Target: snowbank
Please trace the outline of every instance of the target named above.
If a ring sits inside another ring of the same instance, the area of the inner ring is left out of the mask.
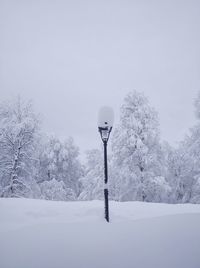
[[[41,268],[98,268],[103,267],[108,268],[147,268],[180,268],[200,268],[200,256],[199,252],[200,244],[200,206],[191,204],[183,205],[152,204],[148,203],[132,202],[119,203],[115,202],[111,202],[110,206],[111,214],[111,223],[106,223],[103,218],[103,204],[101,201],[81,202],[56,202],[40,200],[20,199],[0,199],[0,268]]]

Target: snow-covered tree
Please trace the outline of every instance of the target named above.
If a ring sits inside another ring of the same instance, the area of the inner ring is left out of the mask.
[[[171,202],[176,203],[189,202],[191,195],[191,190],[193,182],[193,163],[192,159],[188,153],[187,149],[186,151],[186,146],[184,142],[181,142],[178,149],[173,149],[172,147],[168,154],[168,158],[166,163],[168,172],[167,177],[167,179],[170,185],[173,190],[171,197]]]
[[[145,201],[150,202],[164,202],[169,203],[171,198],[172,189],[168,183],[165,178],[160,176],[161,177],[152,177],[144,182],[145,183],[146,199]]]
[[[0,104],[0,177],[0,184],[3,189],[1,195],[5,197],[18,197],[22,196],[33,197],[38,195],[32,191],[32,186],[36,190],[37,186],[33,176],[34,171],[33,170],[36,159],[35,156],[39,135],[39,122],[38,118],[34,113],[31,102],[24,102],[19,97],[13,103],[12,101]]]
[[[62,181],[65,185],[65,189],[71,189],[76,197],[79,195],[79,179],[82,175],[82,167],[78,158],[79,153],[78,149],[79,148],[75,146],[72,138],[69,138],[64,141],[60,141],[57,137],[50,137],[47,141],[42,148],[39,158],[40,162],[39,167],[39,171],[38,180],[40,184],[45,181],[50,181],[55,178],[58,182]]]
[[[191,192],[192,192],[190,201],[191,203],[195,203],[200,204],[200,177],[194,177],[194,182],[192,186]]]
[[[66,188],[66,187],[63,181],[58,181],[55,179],[50,179],[52,180],[42,182],[40,185],[41,191],[42,196],[41,197],[48,200],[66,201],[71,200],[69,201],[75,200],[75,196],[73,190],[69,188]]]
[[[153,196],[150,198],[148,185],[158,187],[154,182],[156,177],[162,177],[162,172],[163,156],[159,140],[159,127],[157,114],[152,107],[150,107],[148,100],[143,94],[133,91],[127,95],[121,108],[120,124],[115,127],[112,144],[113,154],[113,164],[116,171],[114,180],[118,181],[118,199],[121,200],[131,200],[154,201],[157,197]],[[165,184],[168,182],[164,181],[162,182]]]
[[[167,177],[173,190],[172,199],[173,202],[181,203],[190,202],[197,202],[200,198],[199,184],[200,170],[200,121],[194,127],[190,129],[190,132],[179,145],[180,146],[176,149],[171,148],[168,152],[167,160],[167,167],[168,173]],[[195,101],[195,113],[199,121],[200,118],[200,93]]]
[[[188,202],[195,202],[199,203],[200,197],[199,179],[200,177],[200,124],[200,91],[195,101],[195,113],[198,121],[196,125],[192,128],[190,130],[190,134],[186,136],[185,140],[183,141],[182,146],[184,149],[186,156],[187,154],[188,161],[185,165],[185,173],[187,177],[187,190],[184,189],[185,194],[187,194],[187,198],[183,201]],[[189,194],[186,193],[189,192]]]
[[[103,184],[104,180],[103,169],[103,155],[100,150],[94,149],[87,152],[87,159],[86,166],[85,175],[80,181],[83,189],[79,197],[79,200],[85,200],[102,199],[103,197]]]

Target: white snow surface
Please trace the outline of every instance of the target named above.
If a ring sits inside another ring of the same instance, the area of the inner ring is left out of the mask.
[[[114,112],[112,108],[108,106],[104,106],[100,108],[98,116],[98,127],[113,127],[114,119]]]
[[[6,199],[2,198],[0,201],[0,268],[7,268],[103,268],[180,268],[200,268],[200,205],[184,204],[180,205],[134,202],[110,202],[110,211],[111,223],[105,222],[103,216],[103,201],[62,202],[60,201],[50,201],[26,199]]]

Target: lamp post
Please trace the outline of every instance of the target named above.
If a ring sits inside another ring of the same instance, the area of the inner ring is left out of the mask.
[[[107,143],[109,139],[110,134],[113,126],[114,118],[114,114],[112,108],[105,106],[99,110],[98,121],[98,129],[100,133],[102,141],[103,141],[104,149],[104,192],[105,212],[105,218],[108,223],[109,221],[109,208],[108,189],[108,174],[107,155]]]

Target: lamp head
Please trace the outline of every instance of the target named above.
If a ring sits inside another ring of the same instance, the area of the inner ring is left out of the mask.
[[[100,108],[98,116],[98,128],[103,142],[104,141],[108,141],[110,133],[112,129],[114,120],[114,113],[112,108],[107,106],[104,106]]]

